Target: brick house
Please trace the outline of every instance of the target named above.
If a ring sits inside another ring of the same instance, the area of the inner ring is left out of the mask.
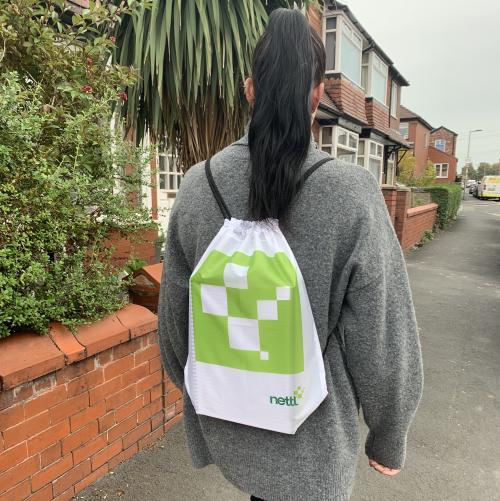
[[[457,165],[456,150],[457,134],[443,126],[434,129],[426,120],[412,111],[401,105],[400,129],[400,133],[408,140],[411,147],[410,152],[414,155],[416,160],[415,175],[420,176],[424,172],[426,164],[428,160],[432,161],[436,170],[436,183],[447,183],[455,181]]]
[[[397,152],[408,148],[406,142],[399,132],[401,88],[410,84],[398,71],[389,57],[362,26],[349,8],[340,2],[326,1],[323,14],[316,10],[311,12],[310,22],[324,40],[327,56],[325,83],[325,94],[317,114],[313,132],[320,148],[337,158],[359,165],[371,171],[381,185],[394,185]],[[324,104],[330,102],[330,116],[326,116]]]

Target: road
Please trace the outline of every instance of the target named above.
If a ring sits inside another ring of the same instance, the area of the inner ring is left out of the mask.
[[[462,207],[458,219],[448,231],[440,232],[437,238],[406,256],[420,331],[424,361],[425,382],[424,395],[410,433],[406,467],[400,475],[391,479],[383,477],[368,468],[366,459],[361,453],[352,501],[500,501],[500,202],[476,200],[469,196]],[[249,497],[231,487],[213,467],[195,471],[190,465],[182,426],[178,426],[150,449],[143,451],[79,494],[77,500],[120,499],[124,501],[247,501]]]

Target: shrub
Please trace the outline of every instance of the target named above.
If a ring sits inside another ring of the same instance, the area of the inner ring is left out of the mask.
[[[461,194],[462,193],[460,185],[456,184],[441,184],[439,185],[431,186],[424,189],[431,194],[432,201],[438,204],[437,219],[436,224],[441,228],[445,228],[450,221],[456,218],[462,199]]]
[[[436,177],[434,164],[429,160],[427,161],[424,172],[419,175],[420,176],[415,175],[416,163],[416,156],[409,154],[407,154],[399,160],[397,181],[400,183],[410,187],[422,187],[431,185]]]
[[[62,24],[64,1],[41,2],[34,0],[0,0],[1,67],[0,72],[0,338],[23,328],[46,333],[49,321],[58,320],[73,328],[76,324],[97,319],[119,308],[125,300],[125,284],[121,279],[122,273],[111,265],[110,253],[102,243],[112,230],[124,236],[152,224],[147,211],[141,208],[137,195],[142,179],[143,152],[121,138],[121,134],[111,129],[112,107],[127,97],[122,90],[135,79],[131,69],[107,64],[114,45],[103,26],[112,28],[119,11],[114,7],[96,7],[87,14],[75,16],[69,24]]]

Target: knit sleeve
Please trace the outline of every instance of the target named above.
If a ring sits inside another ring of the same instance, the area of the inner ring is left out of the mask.
[[[184,382],[184,368],[187,360],[188,350],[189,279],[191,274],[191,270],[186,259],[179,237],[179,210],[174,206],[169,221],[166,241],[165,256],[158,308],[158,333],[161,357],[165,370],[176,386],[182,389]]]
[[[349,284],[342,308],[339,326],[343,336],[347,365],[369,429],[365,450],[368,457],[389,468],[399,469],[404,465],[407,433],[421,396],[423,381],[421,353],[416,319],[404,257],[391,222],[380,190],[373,178],[373,185],[364,201],[363,217],[355,232],[355,245],[349,261]]]

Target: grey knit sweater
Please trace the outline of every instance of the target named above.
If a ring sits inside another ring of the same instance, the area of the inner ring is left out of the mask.
[[[322,350],[326,349],[325,360],[328,396],[293,436],[277,433],[196,414],[185,391],[185,429],[194,466],[199,468],[215,463],[227,479],[242,490],[270,501],[343,501],[348,499],[352,490],[359,440],[358,414],[360,405],[369,430],[365,448],[367,456],[390,468],[401,468],[404,462],[407,432],[420,398],[422,389],[422,363],[416,321],[404,259],[387,211],[381,191],[374,177],[365,169],[331,160],[319,168],[308,180],[291,207],[289,221],[282,229],[298,262],[307,287]],[[222,215],[209,187],[202,163],[190,168],[184,179],[171,214],[166,243],[166,254],[159,306],[159,334],[162,359],[167,372],[178,387],[183,388],[185,365],[188,353],[188,289],[191,272],[223,223]],[[215,181],[233,216],[239,219],[248,219],[249,150],[246,135],[213,157],[211,164]],[[304,170],[326,155],[311,143]]]

